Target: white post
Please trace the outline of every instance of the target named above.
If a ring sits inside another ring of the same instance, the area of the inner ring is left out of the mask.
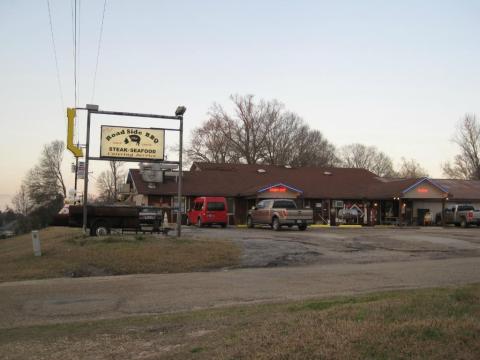
[[[37,230],[33,230],[35,231],[32,231],[32,239],[34,255],[37,256],[41,256],[41,247],[39,233]]]

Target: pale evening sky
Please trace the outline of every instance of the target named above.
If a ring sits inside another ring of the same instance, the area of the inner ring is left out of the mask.
[[[442,177],[441,163],[455,156],[456,147],[451,141],[457,121],[467,112],[480,114],[480,1],[474,1],[221,1],[130,1],[110,0],[107,4],[94,102],[106,110],[112,110],[172,114],[178,105],[186,105],[185,124],[187,142],[190,130],[201,123],[212,103],[228,104],[229,94],[254,94],[260,98],[279,100],[338,146],[355,142],[374,145],[392,157],[397,165],[402,156],[416,159],[434,177]],[[1,125],[0,160],[1,167],[0,196],[15,194],[26,172],[36,163],[41,146],[55,139],[66,140],[66,124],[65,107],[74,105],[72,26],[71,0],[50,0],[50,4],[64,101],[62,105],[56,74],[46,1],[0,0],[0,121]],[[103,0],[80,0],[79,65],[79,104],[91,103]],[[116,124],[116,119],[95,119],[91,136],[98,139],[98,127],[101,123]],[[70,188],[74,181],[68,167],[74,157],[65,152],[65,174]],[[135,126],[167,125],[135,121],[121,123]],[[98,162],[93,168],[93,178],[103,169]],[[84,120],[78,128],[84,134]]]

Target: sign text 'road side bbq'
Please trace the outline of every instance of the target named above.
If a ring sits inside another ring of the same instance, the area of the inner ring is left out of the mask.
[[[146,160],[164,160],[164,139],[165,131],[162,129],[140,128],[131,127],[109,126],[105,125],[101,127],[101,141],[100,158],[116,158]]]

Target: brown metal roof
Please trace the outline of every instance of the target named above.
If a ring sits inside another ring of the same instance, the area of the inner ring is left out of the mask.
[[[187,196],[224,196],[231,197],[240,196],[244,197],[256,195],[258,190],[280,183],[301,190],[304,198],[331,199],[370,199],[374,200],[387,199],[401,195],[402,191],[415,184],[421,179],[394,179],[380,178],[365,169],[341,168],[323,168],[313,167],[287,168],[283,166],[236,164],[193,163],[191,170],[183,173],[183,194]],[[434,180],[435,183],[448,190],[451,196],[458,199],[480,199],[480,181],[450,180]],[[154,189],[148,187],[148,183],[143,180],[138,169],[131,169],[129,175],[140,194],[153,195],[177,195],[177,184],[174,179],[170,178],[164,183],[156,183]]]
[[[450,196],[450,200],[480,200],[480,181],[476,180],[469,180],[447,179],[434,179],[434,181],[449,191]]]

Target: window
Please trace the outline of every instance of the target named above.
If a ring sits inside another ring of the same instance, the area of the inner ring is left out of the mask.
[[[266,201],[260,201],[256,206],[257,209],[261,209],[265,208]]]
[[[201,210],[203,206],[203,202],[195,202],[194,206],[194,210],[198,211]]]
[[[225,204],[222,202],[208,202],[207,205],[207,211],[224,211],[225,209]]]
[[[292,209],[296,209],[296,206],[294,202],[293,201],[283,200],[276,200],[273,205],[273,208],[279,208]]]
[[[470,211],[474,210],[474,207],[469,205],[464,205],[466,206],[458,206],[458,211]]]

